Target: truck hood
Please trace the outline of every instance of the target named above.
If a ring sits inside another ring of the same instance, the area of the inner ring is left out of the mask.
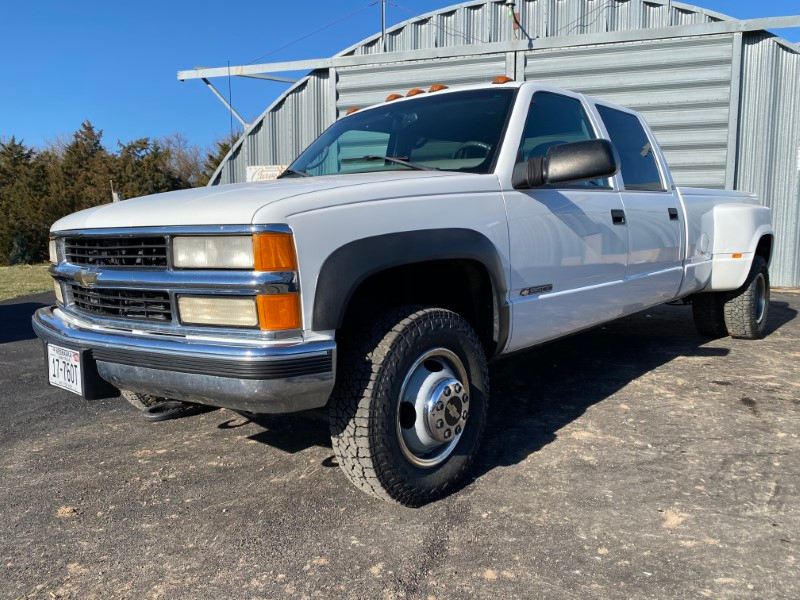
[[[206,187],[157,194],[94,207],[66,216],[53,224],[51,231],[104,228],[194,225],[240,225],[252,223],[254,216],[260,209],[279,201],[286,201],[285,215],[294,212],[291,207],[293,198],[312,196],[323,204],[326,191],[352,187],[374,187],[377,197],[384,197],[387,187],[394,188],[393,182],[401,184],[413,180],[460,176],[454,173],[423,171],[397,172],[389,172],[342,175],[307,178],[288,178],[263,182]],[[368,192],[362,188],[360,195]]]

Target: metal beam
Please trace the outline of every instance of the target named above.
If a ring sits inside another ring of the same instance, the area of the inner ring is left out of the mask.
[[[289,78],[285,77],[270,75],[243,75],[240,77],[280,82],[292,84],[297,83],[298,79]]]
[[[800,15],[795,16],[775,17],[747,20],[733,20],[710,23],[601,33],[539,38],[533,43],[527,40],[457,46],[410,51],[383,53],[371,55],[355,55],[251,65],[186,70],[177,72],[178,80],[200,79],[232,76],[249,76],[286,71],[300,71],[404,62],[420,60],[446,58],[468,55],[481,55],[537,49],[560,48],[623,42],[735,33],[761,30],[800,27]]]
[[[201,78],[203,82],[207,85],[212,92],[228,109],[231,113],[241,124],[246,130],[250,126],[239,114],[224,97],[206,78]]]

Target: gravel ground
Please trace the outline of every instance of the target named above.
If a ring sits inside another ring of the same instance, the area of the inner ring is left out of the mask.
[[[249,419],[219,409],[181,420],[150,424],[122,399],[90,402],[46,385],[41,349],[28,324],[33,310],[52,299],[46,294],[0,303],[0,553],[0,597],[7,598],[468,598],[625,599],[654,598],[800,598],[800,320],[800,294],[774,293],[769,336],[759,343],[727,339],[707,342],[694,334],[689,308],[665,306],[492,364],[493,406],[483,458],[463,490],[417,511],[375,501],[350,486],[334,463],[325,421],[310,415]]]

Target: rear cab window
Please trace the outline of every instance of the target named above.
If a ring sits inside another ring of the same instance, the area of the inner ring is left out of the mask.
[[[637,116],[606,106],[598,104],[596,108],[620,157],[621,168],[620,172],[625,190],[632,191],[666,191],[663,183],[654,150],[645,130]]]

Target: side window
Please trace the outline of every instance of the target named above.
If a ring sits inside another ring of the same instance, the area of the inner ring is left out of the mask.
[[[654,153],[649,140],[638,118],[631,114],[600,105],[596,107],[617,150],[621,161],[621,174],[626,190],[662,191],[664,189]]]
[[[580,101],[576,99],[548,92],[537,92],[533,97],[529,111],[518,155],[518,162],[523,162],[535,157],[545,156],[549,148],[563,144],[596,139],[591,123]],[[607,181],[602,179],[575,185],[582,187],[590,187],[607,186]]]

